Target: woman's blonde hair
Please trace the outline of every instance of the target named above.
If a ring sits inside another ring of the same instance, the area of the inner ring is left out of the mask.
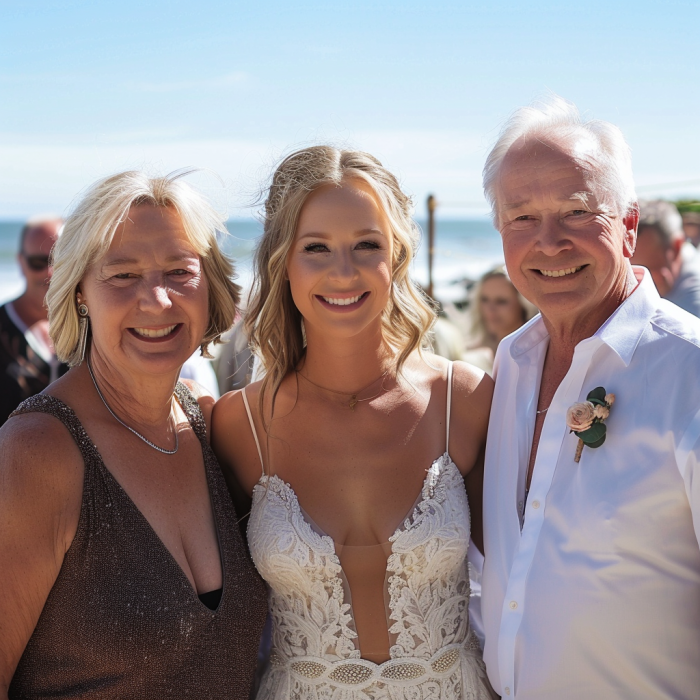
[[[487,344],[488,334],[480,309],[480,298],[483,285],[486,281],[496,278],[505,279],[513,288],[522,311],[522,323],[527,322],[538,313],[538,309],[517,290],[513,284],[504,265],[500,265],[485,273],[473,287],[469,296],[470,300],[467,313],[468,317],[468,347],[481,347]]]
[[[124,221],[131,207],[143,204],[175,208],[181,219],[185,233],[202,261],[202,267],[209,286],[209,323],[201,344],[201,352],[206,357],[211,357],[207,350],[209,343],[219,343],[221,334],[233,324],[240,295],[240,287],[232,281],[234,272],[232,263],[218,246],[217,234],[227,232],[224,221],[203,196],[181,179],[192,171],[180,171],[161,177],[152,178],[140,171],[125,171],[103,179],[91,185],[66,221],[63,231],[52,252],[53,274],[46,299],[51,337],[58,357],[73,367],[82,361],[78,354],[79,322],[76,298],[77,289],[88,268],[106,253],[120,224]]]
[[[310,193],[325,185],[340,186],[349,179],[361,180],[372,189],[389,222],[393,237],[392,284],[389,302],[382,315],[383,340],[397,352],[395,371],[399,372],[411,352],[423,348],[436,317],[433,305],[409,277],[410,265],[420,240],[420,232],[412,217],[413,208],[411,199],[402,192],[396,179],[376,158],[364,152],[340,149],[329,146],[316,146],[297,151],[284,159],[273,174],[264,207],[264,233],[256,251],[253,286],[246,316],[246,327],[253,350],[259,355],[265,373],[260,396],[260,406],[268,389],[272,390],[273,399],[284,377],[297,367],[305,351],[301,314],[294,304],[286,274],[287,257],[294,240],[301,210]]]

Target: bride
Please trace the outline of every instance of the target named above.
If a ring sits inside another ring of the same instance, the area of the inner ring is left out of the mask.
[[[408,277],[419,234],[411,218],[411,204],[392,175],[371,155],[322,146],[304,149],[287,157],[275,172],[265,205],[265,230],[256,255],[255,287],[247,321],[252,344],[264,367],[265,377],[241,392],[227,394],[216,404],[213,416],[213,446],[228,476],[251,507],[248,534],[251,556],[271,589],[272,653],[258,695],[258,699],[466,699],[495,697],[488,685],[477,640],[468,625],[469,582],[466,558],[470,535],[480,544],[482,460],[493,382],[469,365],[447,361],[421,350],[434,318],[433,310]]]

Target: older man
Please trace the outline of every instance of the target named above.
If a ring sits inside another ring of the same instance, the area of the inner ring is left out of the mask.
[[[68,369],[59,363],[55,356],[48,332],[47,312],[44,300],[52,272],[49,263],[49,254],[60,233],[62,221],[54,217],[42,217],[27,221],[21,232],[18,259],[26,284],[24,292],[16,299],[0,307],[0,426],[6,421],[10,413],[26,398],[43,390],[56,377]]]
[[[647,271],[629,265],[635,247],[638,215],[628,148],[617,128],[601,121],[583,122],[574,106],[554,97],[543,105],[519,110],[507,124],[486,163],[484,182],[502,238],[508,272],[517,289],[541,310],[541,314],[502,342],[495,361],[496,383],[487,448],[484,494],[485,554],[482,606],[486,636],[485,659],[493,687],[504,697],[525,700],[618,700],[622,698],[700,698],[700,387],[700,321],[659,296]],[[599,416],[606,417],[604,402],[611,403],[604,445],[584,446],[577,462],[579,438],[567,426],[567,410],[598,387]]]
[[[682,219],[675,205],[662,200],[640,202],[640,216],[637,243],[632,262],[648,269],[660,295],[696,316],[700,317],[700,257],[692,243],[686,240]]]

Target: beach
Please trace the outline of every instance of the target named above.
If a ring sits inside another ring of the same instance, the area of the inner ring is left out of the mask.
[[[473,280],[502,261],[501,238],[487,217],[480,218],[437,220],[433,272],[436,298],[441,301],[456,301],[464,295],[464,287],[457,283],[463,279]],[[221,242],[225,250],[235,261],[238,280],[246,293],[252,280],[252,263],[255,244],[262,232],[262,225],[254,219],[232,219],[227,222],[228,236],[223,237]],[[23,282],[16,259],[19,235],[23,221],[0,221],[0,304],[15,297],[23,290]],[[427,284],[428,276],[427,253],[427,241],[424,236],[413,264],[413,278],[421,284]],[[425,221],[417,220],[421,230],[426,230]]]

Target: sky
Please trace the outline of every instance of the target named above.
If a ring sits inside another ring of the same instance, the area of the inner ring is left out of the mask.
[[[19,219],[42,212],[68,213],[76,197],[94,180],[125,168],[144,168],[156,174],[192,166],[207,169],[194,179],[230,216],[251,216],[253,201],[281,157],[299,147],[324,142],[370,151],[398,176],[422,217],[428,192],[437,195],[440,216],[479,215],[487,211],[481,188],[482,165],[503,121],[517,108],[552,90],[577,104],[586,116],[609,120],[621,127],[631,146],[640,195],[700,196],[700,1],[590,1],[567,4],[537,0],[502,2],[379,0],[349,2],[173,0],[69,1],[0,0],[0,219]]]

